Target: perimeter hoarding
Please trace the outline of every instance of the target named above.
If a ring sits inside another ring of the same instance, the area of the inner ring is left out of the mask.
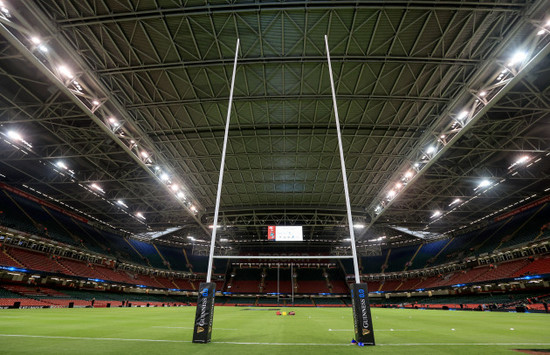
[[[216,283],[201,283],[199,287],[199,292],[195,320],[193,335],[193,343],[208,343],[211,341],[211,337],[213,321],[214,305],[215,289]]]

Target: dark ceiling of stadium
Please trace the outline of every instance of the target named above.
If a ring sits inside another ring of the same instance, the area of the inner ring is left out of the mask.
[[[0,181],[68,208],[75,208],[93,219],[136,234],[179,227],[165,238],[184,240],[189,234],[208,241],[213,217],[236,38],[240,44],[220,212],[221,238],[248,243],[265,240],[267,224],[304,225],[306,240],[340,246],[348,235],[345,202],[324,38],[328,34],[353,214],[357,239],[362,242],[385,235],[413,239],[447,234],[484,221],[548,194],[550,165],[550,56],[550,5],[547,0],[529,1],[183,1],[3,0],[0,41]]]

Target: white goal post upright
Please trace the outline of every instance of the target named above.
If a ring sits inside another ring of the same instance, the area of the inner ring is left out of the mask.
[[[240,39],[237,39],[232,75],[228,108],[222,152],[220,171],[218,185],[212,233],[208,265],[206,282],[211,283],[213,260],[216,238],[218,223],[219,208],[221,196],[221,190],[223,182],[224,167],[225,161],[228,137],[231,111],[232,106],[234,87],[238,56]]]
[[[335,89],[332,70],[327,34],[324,37],[328,64],[331,88],[333,105],[336,124],[337,131],[337,135],[343,182],[349,228],[353,262],[354,267],[355,283],[360,284],[360,277],[357,257],[354,230],[349,196],[349,192],[344,158],[341,134]]]

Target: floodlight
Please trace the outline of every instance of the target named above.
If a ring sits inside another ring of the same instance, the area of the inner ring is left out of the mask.
[[[409,171],[406,172],[404,176],[406,176],[404,177],[408,179],[411,178],[413,176],[413,172],[409,170]]]
[[[526,53],[522,51],[518,51],[513,55],[508,64],[510,66],[523,62],[527,57],[527,53]]]
[[[359,229],[363,229],[365,227],[364,224],[354,224],[354,228]]]
[[[94,106],[97,106],[101,103],[97,100],[93,100],[92,103]]]
[[[485,179],[483,180],[479,183],[479,184],[477,188],[479,188],[486,187],[491,185],[491,182],[489,180]]]
[[[94,189],[99,191],[103,193],[105,192],[100,186],[95,183],[92,183],[90,186]]]
[[[431,146],[427,148],[426,152],[429,154],[431,154],[436,151],[436,148],[433,146]]]
[[[178,191],[179,187],[177,184],[174,184],[170,186],[171,190],[175,192]]]
[[[225,238],[221,238],[220,241],[222,242],[226,242],[229,240]]]
[[[519,158],[515,163],[515,164],[520,165],[518,164],[522,164],[528,161],[529,160],[529,156],[523,156]]]
[[[13,140],[18,141],[22,141],[23,139],[21,135],[18,132],[14,131],[8,131],[7,136]]]
[[[397,193],[393,190],[390,190],[387,195],[388,198],[391,198],[395,196],[396,194]]]
[[[41,43],[38,47],[39,50],[44,53],[48,52],[48,48],[44,45],[42,44]]]
[[[146,159],[149,158],[149,154],[145,151],[142,151],[141,154],[142,157]]]
[[[163,173],[160,175],[160,179],[163,181],[167,181],[169,180],[169,176],[165,173]]]
[[[457,116],[457,119],[460,120],[462,120],[468,116],[468,111],[464,111],[460,112]]]
[[[539,30],[539,32],[538,30],[537,35],[539,35],[539,36],[544,34],[546,31],[543,29]]]
[[[58,71],[63,75],[69,78],[73,78],[75,76],[72,73],[66,66],[62,65],[58,67]]]
[[[39,45],[41,42],[40,38],[35,36],[31,37],[31,42],[36,45]]]
[[[487,92],[485,91],[481,91],[480,93],[479,91],[479,96],[482,97],[486,96],[487,94]]]
[[[452,201],[449,205],[450,206],[457,204],[461,202],[461,199],[457,198],[456,199]]]
[[[10,13],[8,9],[7,9],[3,3],[0,3],[0,10],[8,17],[10,17]]]
[[[63,169],[67,170],[68,168],[64,162],[60,161],[59,160],[56,164],[58,167]]]
[[[399,182],[397,184],[396,182],[395,188],[398,189],[402,188],[403,185]]]
[[[138,218],[145,219],[145,218],[141,212],[137,212],[136,215]]]
[[[184,199],[185,198],[185,194],[184,193],[180,191],[180,192],[177,193],[177,197],[181,199]]]
[[[128,206],[121,200],[117,200],[117,204],[118,204],[126,208],[128,208]]]
[[[437,210],[436,210],[431,217],[434,218],[435,218],[441,215],[441,211]]]

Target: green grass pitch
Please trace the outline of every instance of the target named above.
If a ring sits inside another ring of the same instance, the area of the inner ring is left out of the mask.
[[[128,308],[0,310],[0,354],[242,354],[328,354],[373,353],[397,354],[406,353],[433,354],[490,354],[515,353],[511,349],[550,349],[550,315],[536,314],[445,311],[437,310],[372,309],[377,346],[373,347],[360,347],[349,344],[353,337],[352,324],[352,310],[348,308],[286,308],[282,311],[295,310],[296,316],[276,316],[275,311],[263,308],[215,307],[213,336],[210,344],[191,344],[195,307],[176,308]]]

